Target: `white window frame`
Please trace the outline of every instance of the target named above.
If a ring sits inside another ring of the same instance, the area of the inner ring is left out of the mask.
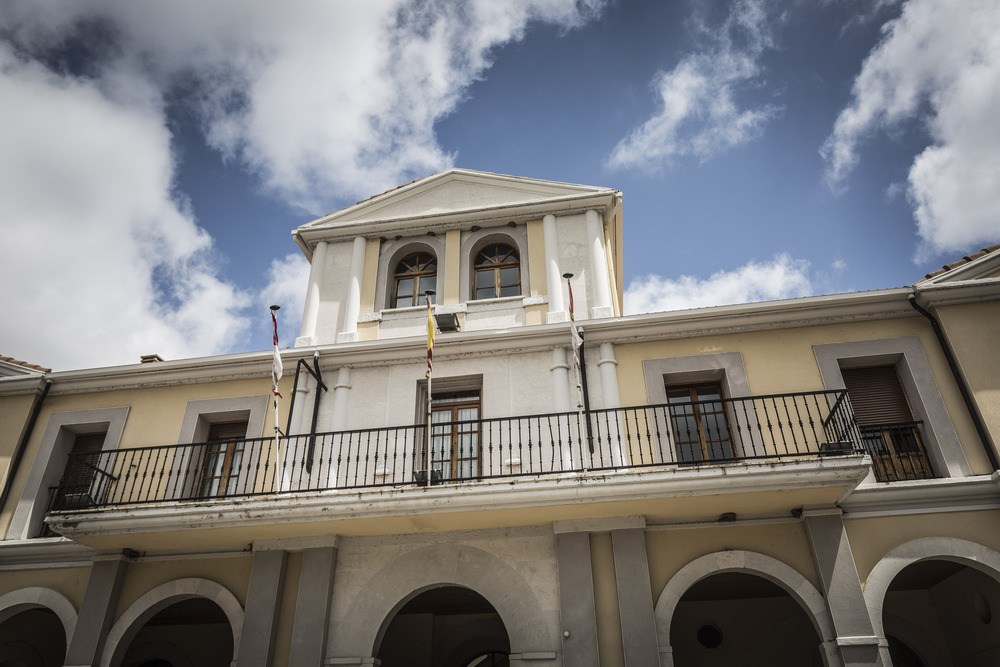
[[[719,383],[723,390],[725,399],[750,397],[749,384],[741,352],[737,351],[644,360],[642,364],[648,403],[653,406],[667,404],[666,385],[710,383]],[[757,428],[756,415],[730,411],[729,418],[733,429],[738,428],[751,432]],[[734,442],[731,436],[732,454],[739,459],[746,455],[741,443]],[[657,451],[662,451],[662,446],[657,442]],[[675,463],[677,454],[675,449],[672,453]]]
[[[968,477],[971,470],[931,368],[918,336],[892,338],[812,345],[824,387],[829,390],[846,390],[841,368],[873,366],[895,366],[915,419],[923,422],[923,433],[928,455],[938,477]],[[868,481],[875,481],[872,475]]]
[[[59,412],[51,413],[7,532],[8,539],[29,539],[37,536],[42,526],[49,503],[49,488],[58,485],[66,467],[76,434],[89,433],[105,430],[106,435],[102,451],[118,449],[130,407],[125,407]]]

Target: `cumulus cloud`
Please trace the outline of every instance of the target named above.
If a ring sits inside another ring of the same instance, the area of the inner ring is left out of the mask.
[[[1000,238],[1000,218],[996,214],[996,193],[1000,184],[1000,128],[995,121],[1000,102],[1000,5],[992,0],[968,0],[959,11],[946,0],[908,0],[899,17],[883,26],[884,36],[865,61],[854,83],[851,103],[839,114],[832,133],[820,151],[827,163],[827,183],[835,190],[844,190],[848,176],[859,162],[864,139],[878,131],[892,131],[916,121],[929,131],[933,143],[914,158],[908,175],[907,189],[923,244],[920,255],[962,250]]]
[[[282,258],[272,260],[267,275],[268,282],[258,298],[259,311],[263,314],[270,305],[275,304],[282,306],[279,312],[279,333],[281,347],[291,346],[298,334],[304,308],[304,304],[311,264],[300,254],[290,254]]]
[[[6,192],[0,203],[7,252],[0,266],[0,278],[5,286],[4,348],[52,368],[136,362],[143,352],[177,356],[223,351],[238,340],[245,322],[238,312],[247,302],[246,295],[218,278],[213,268],[211,239],[195,225],[188,211],[169,195],[173,169],[169,137],[158,109],[116,104],[88,81],[55,74],[37,64],[19,60],[7,46],[0,44],[0,95],[5,105],[5,122],[0,124],[0,179]]]
[[[0,94],[6,114],[0,129],[0,177],[5,185],[0,211],[8,251],[0,269],[8,294],[2,331],[3,353],[58,369],[133,362],[150,351],[172,358],[227,352],[247,344],[249,310],[274,297],[286,304],[282,322],[297,327],[307,265],[301,258],[274,260],[264,293],[253,294],[223,280],[213,267],[223,262],[176,184],[168,112],[180,103],[200,120],[206,141],[234,163],[252,171],[272,194],[311,213],[325,213],[345,198],[363,196],[449,166],[453,158],[438,147],[433,124],[458,107],[467,88],[490,67],[492,49],[522,37],[532,22],[546,22],[570,29],[596,17],[604,0],[420,0],[373,0],[363,3],[176,0],[168,3],[124,3],[107,0],[11,0],[0,5]]]
[[[684,156],[693,156],[703,162],[732,147],[743,144],[758,136],[764,124],[776,115],[780,109],[771,105],[749,108],[738,104],[737,96],[741,89],[756,82],[762,74],[761,55],[774,45],[770,26],[776,19],[770,16],[766,0],[737,0],[721,27],[713,31],[706,31],[712,47],[687,56],[671,70],[658,72],[651,85],[660,99],[657,113],[619,142],[607,160],[607,166],[614,168],[655,167]]]
[[[812,285],[809,276],[810,263],[783,253],[766,262],[751,261],[743,266],[731,271],[718,271],[705,280],[686,275],[675,279],[651,275],[637,278],[628,285],[624,295],[624,309],[627,314],[633,314],[725,305],[804,296],[812,293]]]

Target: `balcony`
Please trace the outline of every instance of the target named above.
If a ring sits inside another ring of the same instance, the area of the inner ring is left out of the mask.
[[[889,482],[935,478],[934,473],[924,445],[921,433],[922,422],[904,422],[900,423],[868,425],[859,427],[864,448],[872,458],[872,465],[876,478],[880,482]]]
[[[859,430],[844,391],[771,395],[674,404],[433,424],[428,449],[425,424],[349,431],[151,447],[139,447],[71,455],[60,485],[51,490],[51,511],[60,512],[161,503],[198,502],[327,491],[466,485],[501,479],[664,469],[687,469],[828,457],[869,452],[876,456],[875,432]]]

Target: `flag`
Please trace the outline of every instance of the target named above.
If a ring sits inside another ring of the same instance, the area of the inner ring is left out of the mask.
[[[273,350],[272,379],[273,383],[272,392],[276,397],[282,397],[278,390],[278,382],[281,378],[283,374],[283,368],[278,346],[279,341],[278,336],[275,311],[272,309],[273,337]]]
[[[569,314],[571,322],[571,339],[575,366],[579,366],[579,350],[583,343],[583,339],[580,335],[575,323],[574,308],[574,303],[571,283],[567,279],[567,284],[569,292]]]
[[[427,310],[428,314],[427,327],[427,370],[425,376],[427,378],[431,377],[432,369],[432,364],[435,330],[435,326],[430,302],[428,296],[427,301]]]

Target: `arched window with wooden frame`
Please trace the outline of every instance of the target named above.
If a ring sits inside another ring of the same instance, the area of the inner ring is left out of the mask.
[[[401,308],[421,305],[421,296],[428,290],[434,291],[436,287],[437,273],[437,261],[433,255],[423,250],[406,256],[397,264],[394,273],[394,280],[393,295],[391,303],[391,308]]]
[[[477,253],[474,265],[475,284],[474,293],[474,299],[483,299],[518,296],[521,294],[520,258],[517,249],[510,245],[499,243],[490,243]]]

